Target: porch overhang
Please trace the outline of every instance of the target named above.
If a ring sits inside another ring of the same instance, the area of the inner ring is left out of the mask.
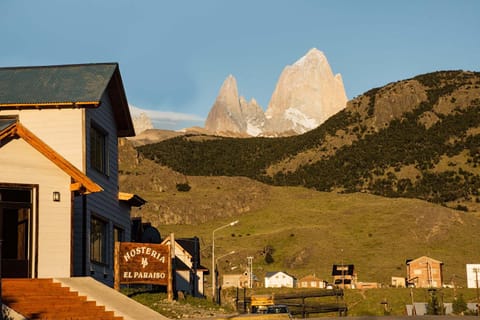
[[[147,201],[135,194],[128,193],[124,192],[119,192],[118,194],[118,198],[120,201],[124,201],[130,205],[130,206],[139,207],[140,207],[146,203]]]

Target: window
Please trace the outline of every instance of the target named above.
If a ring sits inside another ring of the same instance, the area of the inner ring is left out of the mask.
[[[122,242],[124,239],[124,233],[123,229],[122,229],[118,227],[114,227],[114,242]]]
[[[107,262],[106,252],[107,232],[107,223],[104,221],[94,217],[92,217],[91,220],[90,246],[90,257],[91,261],[106,264]]]
[[[92,126],[90,132],[90,158],[91,166],[100,172],[108,175],[108,164],[107,141],[107,135],[104,131],[93,125]]]

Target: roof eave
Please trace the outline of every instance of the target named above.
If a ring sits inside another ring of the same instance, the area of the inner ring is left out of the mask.
[[[147,201],[135,194],[127,193],[123,192],[119,192],[118,195],[118,199],[127,203],[131,206],[140,207],[146,203]]]
[[[117,137],[130,137],[135,136],[135,132],[131,116],[129,107],[124,88],[118,64],[117,64],[107,88],[114,110],[113,110],[116,123],[117,123]]]

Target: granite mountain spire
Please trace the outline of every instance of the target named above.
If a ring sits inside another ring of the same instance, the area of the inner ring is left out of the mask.
[[[223,84],[205,123],[205,129],[212,133],[223,135],[236,134],[254,136],[279,136],[300,134],[318,127],[331,116],[345,107],[347,99],[340,74],[334,75],[324,54],[320,51],[313,48],[303,57],[290,66],[285,67],[280,77],[265,114],[254,98],[249,103],[245,98],[239,97],[236,79],[230,74]]]

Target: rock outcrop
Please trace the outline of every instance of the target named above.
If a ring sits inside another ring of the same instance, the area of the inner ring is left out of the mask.
[[[317,127],[328,119],[328,118],[346,107],[347,99],[342,79],[340,74],[334,75],[324,54],[315,48],[310,50],[307,54],[292,65],[285,68],[280,77],[265,114],[267,119],[267,124],[265,131],[273,133],[279,133],[291,131],[300,134],[313,129]]]
[[[222,85],[215,102],[207,117],[205,124],[205,129],[216,134],[230,135],[231,134],[243,134],[255,136],[261,134],[265,117],[262,109],[254,99],[249,102],[242,96],[239,97],[236,79],[230,74]]]
[[[137,115],[132,115],[132,120],[134,127],[136,135],[137,135],[149,129],[153,129],[154,128],[151,120],[146,113],[143,112]]]
[[[232,132],[239,133],[245,130],[242,115],[236,80],[232,75],[229,75],[224,82],[218,94],[215,102],[207,117],[205,124],[205,128],[210,131],[215,133],[222,132]]]
[[[212,133],[220,135],[229,135],[234,134],[252,136],[280,136],[300,134],[315,128],[346,106],[347,99],[340,74],[334,75],[324,54],[320,51],[314,48],[291,66],[287,66],[283,71],[278,82],[265,114],[254,98],[249,101],[239,95],[236,81],[233,76],[229,75],[223,84],[205,123],[205,129]]]

